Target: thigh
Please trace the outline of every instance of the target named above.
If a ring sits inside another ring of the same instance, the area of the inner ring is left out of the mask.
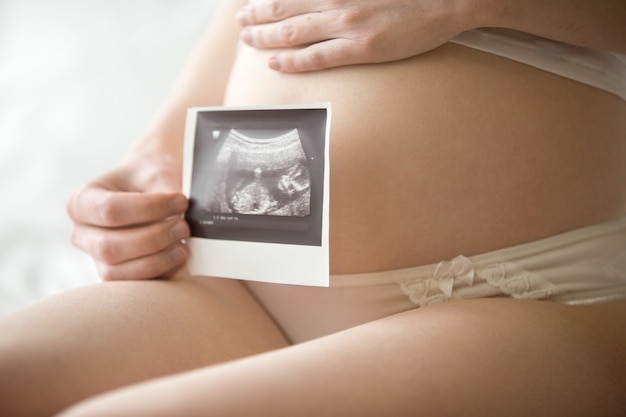
[[[284,346],[286,342],[280,332],[262,309],[239,282],[231,280],[203,279],[201,284],[190,280],[130,282],[109,282],[81,288],[48,299],[0,320],[0,415],[48,415],[82,398],[120,386],[163,375],[179,372]]]
[[[139,385],[91,400],[67,412],[63,417],[100,417],[118,415],[138,417],[193,416],[242,416],[257,415],[313,417],[326,416],[458,416],[622,416],[626,411],[624,374],[626,370],[626,302],[586,307],[569,307],[550,302],[504,300],[476,300],[429,307],[380,320],[325,337],[264,354]]]

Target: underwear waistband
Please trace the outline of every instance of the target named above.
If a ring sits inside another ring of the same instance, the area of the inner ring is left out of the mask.
[[[603,301],[610,296],[626,297],[626,217],[620,219],[577,229],[535,241],[469,257],[460,255],[452,259],[433,264],[389,271],[360,274],[332,275],[330,287],[356,287],[398,284],[415,304],[424,305],[447,300],[501,296],[510,296],[516,298],[551,299],[564,302],[579,303],[600,297]]]
[[[484,28],[465,32],[452,39],[451,42],[507,58],[548,71],[615,94],[626,101],[626,55],[605,51],[595,50],[559,42],[512,30],[496,28]]]

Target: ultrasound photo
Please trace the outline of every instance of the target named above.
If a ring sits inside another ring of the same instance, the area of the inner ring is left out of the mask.
[[[210,212],[233,214],[287,216],[309,216],[311,209],[311,181],[308,161],[297,129],[271,137],[254,131],[247,135],[239,131],[231,129],[216,157],[212,176],[208,180],[206,209]]]
[[[221,108],[197,112],[190,195],[190,207],[186,215],[193,236],[203,238],[320,246],[323,216],[324,180],[327,112],[325,108],[271,109],[238,109]]]

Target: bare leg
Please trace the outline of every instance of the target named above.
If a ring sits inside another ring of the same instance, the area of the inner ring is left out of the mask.
[[[377,416],[388,415],[397,417],[421,415],[436,416],[623,416],[626,412],[626,381],[626,302],[585,307],[569,307],[553,303],[509,300],[475,300],[425,308],[385,319],[306,343],[228,363],[143,384],[92,400],[66,413],[62,417],[92,417],[115,416],[135,417],[196,416]]]
[[[48,416],[86,397],[127,384],[195,368],[284,346],[286,342],[273,323],[238,281],[216,280],[205,279],[203,285],[188,281],[110,282],[82,288],[49,299],[0,320],[0,416]]]

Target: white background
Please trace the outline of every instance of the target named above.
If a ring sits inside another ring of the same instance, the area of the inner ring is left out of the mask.
[[[53,293],[98,280],[91,260],[69,244],[70,225],[64,210],[65,199],[73,189],[115,165],[136,137],[140,134],[164,99],[194,44],[210,21],[218,0],[0,0],[0,316]]]

